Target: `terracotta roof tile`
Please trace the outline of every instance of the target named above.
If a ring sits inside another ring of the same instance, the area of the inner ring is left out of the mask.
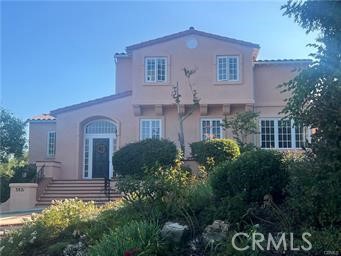
[[[256,59],[255,64],[279,64],[296,63],[310,63],[313,61],[310,59],[266,59],[264,60],[257,60]]]
[[[42,115],[37,115],[32,117],[32,118],[29,119],[29,121],[49,121],[57,119],[53,116],[49,114],[40,114]]]

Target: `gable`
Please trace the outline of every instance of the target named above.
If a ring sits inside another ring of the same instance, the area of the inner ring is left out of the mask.
[[[172,40],[187,36],[196,35],[217,40],[226,42],[243,46],[258,49],[261,47],[257,44],[253,43],[235,39],[218,35],[213,34],[204,32],[202,31],[196,30],[192,27],[188,28],[190,29],[184,31],[173,34],[155,39],[143,42],[126,47],[127,54],[128,53],[132,51],[149,46],[150,46],[166,42]]]

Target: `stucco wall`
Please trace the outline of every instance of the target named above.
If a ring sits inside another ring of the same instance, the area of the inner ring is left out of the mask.
[[[256,107],[283,107],[285,104],[284,99],[290,96],[288,93],[281,93],[281,89],[276,87],[279,85],[290,80],[295,77],[298,73],[298,68],[304,68],[304,65],[298,63],[294,64],[256,64],[254,68],[255,104]]]
[[[192,97],[189,89],[185,84],[185,78],[183,68],[197,69],[197,71],[192,77],[192,81],[202,99],[202,104],[212,103],[216,104],[225,103],[253,103],[253,75],[252,58],[254,49],[244,46],[223,41],[196,35],[198,46],[194,49],[190,49],[186,47],[186,41],[193,36],[187,36],[134,50],[132,53],[132,66],[133,104],[169,104],[173,103],[170,93],[173,86],[178,82],[180,83],[180,92],[182,96],[183,103],[191,103]],[[216,75],[216,57],[219,55],[236,55],[240,56],[240,82],[217,82]],[[164,56],[168,58],[168,81],[161,84],[145,83],[144,70],[144,61],[147,56]],[[127,85],[130,78],[131,77],[127,76]]]
[[[116,93],[120,93],[128,90],[132,90],[132,60],[129,56],[124,58],[116,58],[116,84],[115,82],[116,88]]]
[[[50,160],[54,158],[49,158],[47,155],[47,146],[48,132],[51,131],[55,131],[56,129],[56,123],[52,121],[30,121],[29,126],[29,163],[33,163],[37,161]]]
[[[57,142],[56,159],[61,162],[61,176],[66,179],[76,179],[81,178],[83,153],[83,125],[90,121],[95,119],[106,118],[110,119],[118,124],[118,142],[119,146],[123,145],[129,142],[137,141],[139,132],[138,129],[139,126],[137,117],[134,117],[131,101],[131,97],[125,97],[116,100],[105,102],[90,106],[66,112],[61,113],[56,116],[57,123],[56,127],[57,137]]]

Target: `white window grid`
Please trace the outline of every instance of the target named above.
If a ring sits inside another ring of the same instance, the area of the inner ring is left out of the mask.
[[[292,148],[292,128],[291,121],[289,120],[278,120],[278,147],[281,148]]]
[[[55,157],[56,147],[56,132],[54,131],[49,131],[48,134],[47,156],[50,157]]]
[[[275,120],[261,120],[261,124],[260,126],[261,130],[260,135],[261,133],[261,147],[264,148],[274,148],[275,146]]]
[[[85,141],[84,158],[84,177],[87,178],[89,174],[89,138],[86,138]]]
[[[95,121],[90,123],[86,126],[85,131],[86,134],[111,134],[116,133],[116,129],[115,125],[111,122],[107,120],[97,120]]]
[[[205,140],[217,138],[218,139],[223,137],[223,134],[222,119],[201,119],[201,140]]]
[[[141,119],[140,122],[140,140],[142,140],[150,138],[157,139],[161,139],[162,137],[162,123],[161,119]]]
[[[239,81],[239,68],[240,70],[239,63],[239,56],[217,56],[217,81]]]
[[[145,82],[150,83],[166,82],[167,80],[167,58],[165,57],[146,57],[145,60]]]
[[[308,131],[305,131],[309,128],[299,126],[294,124],[293,120],[283,120],[280,118],[260,118],[260,144],[261,148],[267,148],[290,149],[300,149],[305,143],[306,139],[310,141],[310,135]]]

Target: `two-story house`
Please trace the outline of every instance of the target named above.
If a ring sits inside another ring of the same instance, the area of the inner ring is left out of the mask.
[[[178,134],[177,112],[171,93],[172,87],[178,82],[180,88],[182,111],[187,111],[192,102],[192,95],[185,83],[183,68],[197,69],[196,73],[191,78],[200,99],[200,107],[184,123],[186,144],[212,137],[220,138],[230,136],[229,132],[222,129],[221,125],[224,117],[241,111],[252,110],[260,113],[259,132],[253,139],[255,144],[263,148],[295,149],[300,148],[306,137],[306,133],[303,128],[293,126],[291,121],[281,121],[279,113],[285,104],[284,99],[287,95],[281,94],[278,85],[291,79],[297,74],[297,70],[306,67],[310,60],[256,60],[260,48],[258,44],[243,41],[199,31],[191,27],[187,30],[160,38],[128,46],[125,53],[115,54],[116,74],[116,94],[53,110],[49,114],[33,117],[29,122],[29,161],[46,167],[45,172],[56,180],[76,180],[100,178],[113,176],[111,157],[115,151],[128,143],[148,138],[165,138],[177,142]]]

